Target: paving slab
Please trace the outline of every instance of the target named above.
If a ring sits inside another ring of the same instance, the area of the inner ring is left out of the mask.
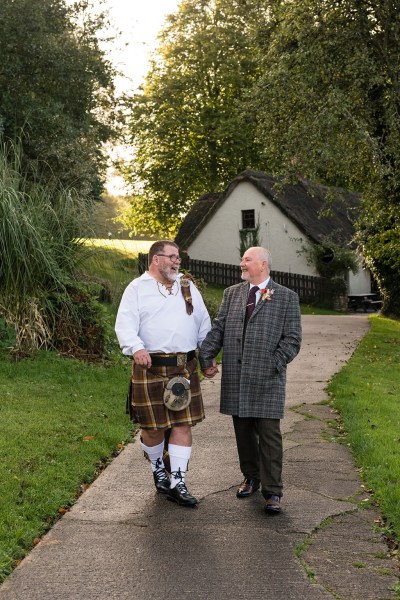
[[[368,499],[359,479],[350,451],[335,441],[330,423],[334,417],[329,405],[319,404],[326,399],[326,383],[349,358],[369,326],[367,316],[303,316],[304,342],[301,352],[288,369],[287,411],[282,424],[284,435],[284,496],[280,516],[267,516],[263,510],[263,499],[259,492],[248,499],[237,499],[235,493],[241,479],[231,419],[219,413],[219,378],[202,382],[207,419],[194,429],[194,448],[187,476],[188,488],[201,501],[196,509],[180,507],[155,493],[150,471],[138,444],[132,443],[117,457],[21,563],[0,589],[0,600],[90,600],[131,599],[162,600],[166,598],[204,600],[260,599],[289,600],[387,600],[396,598],[392,588],[398,581],[398,565],[391,560],[385,540],[375,527],[380,515],[373,509],[362,510],[363,501]]]

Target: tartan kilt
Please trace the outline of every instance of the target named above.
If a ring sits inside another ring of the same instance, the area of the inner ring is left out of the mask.
[[[199,378],[197,370],[197,358],[194,358],[185,365],[177,366],[152,366],[148,368],[143,368],[132,361],[132,372],[127,401],[127,411],[133,422],[138,423],[141,429],[154,430],[169,429],[174,426],[185,425],[193,426],[205,418]],[[167,380],[176,376],[182,376],[190,379],[191,401],[188,407],[179,411],[170,411],[163,403],[164,390]]]

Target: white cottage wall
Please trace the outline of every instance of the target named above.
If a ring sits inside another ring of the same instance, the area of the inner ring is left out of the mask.
[[[256,219],[260,224],[259,243],[270,249],[272,256],[272,270],[307,275],[318,276],[316,270],[311,266],[307,264],[306,256],[301,252],[302,248],[307,242],[307,238],[293,222],[286,218],[284,214],[253,185],[248,182],[243,182],[238,185],[187,249],[190,257],[194,259],[229,264],[240,264],[240,254],[239,250],[240,242],[239,231],[242,227],[242,210],[254,210]],[[367,293],[371,291],[371,280],[369,270],[360,269],[356,276],[349,272],[348,285],[350,294]]]
[[[260,221],[260,231],[259,236],[260,244],[270,249],[272,256],[272,270],[309,275],[317,275],[316,271],[308,264],[304,254],[298,254],[306,240],[305,236],[295,224],[291,221],[270,201],[249,182],[242,182],[237,186],[188,248],[188,253],[191,258],[200,260],[231,264],[239,264],[240,260],[239,248],[240,244],[239,231],[242,227],[242,210],[254,210],[256,219]]]
[[[371,290],[371,275],[369,269],[363,269],[360,264],[360,268],[356,275],[349,271],[348,285],[349,289],[349,294],[360,294],[369,293]]]

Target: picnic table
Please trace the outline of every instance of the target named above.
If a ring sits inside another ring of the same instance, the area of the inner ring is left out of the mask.
[[[348,296],[348,308],[351,309],[355,312],[359,309],[363,309],[364,313],[369,309],[376,311],[380,309],[382,305],[379,295],[375,292],[376,293],[350,294]]]

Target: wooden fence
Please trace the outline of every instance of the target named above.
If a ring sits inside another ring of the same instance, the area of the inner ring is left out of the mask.
[[[277,271],[271,271],[271,276],[275,282],[285,286],[294,291],[299,295],[300,301],[304,303],[317,304],[324,306],[331,306],[333,295],[332,285],[331,280],[319,277],[288,273]],[[241,270],[239,266],[199,260],[191,259],[183,254],[181,266],[183,270],[188,271],[195,277],[203,280],[209,284],[219,285],[226,287],[241,282]],[[139,274],[142,274],[147,268],[147,254],[139,253],[138,258],[138,264]]]

